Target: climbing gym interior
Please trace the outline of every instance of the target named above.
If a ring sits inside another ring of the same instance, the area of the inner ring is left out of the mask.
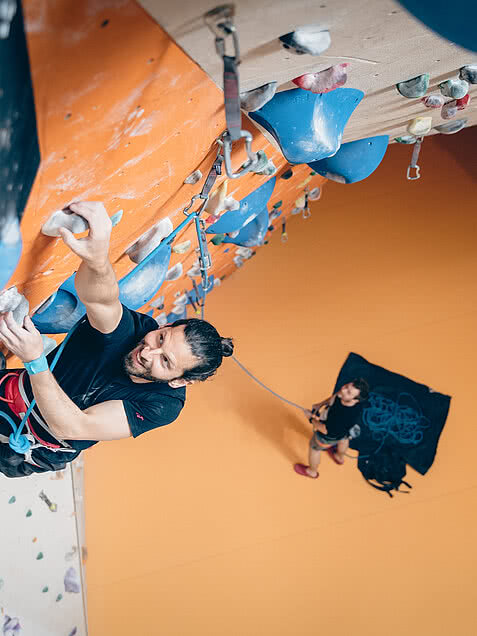
[[[234,340],[234,358],[226,358],[213,379],[187,387],[187,404],[176,421],[139,437],[99,443],[60,470],[11,479],[0,472],[0,628],[5,636],[225,636],[358,635],[475,636],[476,478],[473,455],[477,432],[474,420],[477,290],[477,127],[476,5],[409,0],[248,1],[217,5],[210,0],[0,0],[0,313],[9,312],[20,327],[28,314],[43,338],[45,354],[57,352],[87,311],[74,286],[80,259],[64,244],[58,228],[67,227],[78,238],[89,236],[88,222],[68,208],[75,201],[102,201],[112,222],[110,256],[123,305],[153,318],[159,328],[183,318],[205,318]],[[323,452],[317,480],[295,470],[306,463],[312,427],[307,410],[359,376],[370,384],[342,466],[333,451]],[[20,462],[32,452],[28,413],[10,435],[0,434],[0,454],[13,451]],[[1,341],[0,394],[4,399],[2,375],[24,365]]]

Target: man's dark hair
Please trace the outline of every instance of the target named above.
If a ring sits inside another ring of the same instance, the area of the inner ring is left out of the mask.
[[[360,402],[364,401],[368,399],[369,393],[370,388],[368,382],[363,378],[356,378],[350,382],[354,387],[360,391],[359,398],[358,398]]]
[[[193,318],[188,319],[180,319],[172,323],[171,327],[185,325],[184,333],[185,339],[191,350],[193,355],[201,361],[194,368],[184,371],[182,377],[184,380],[195,381],[203,381],[213,375],[222,363],[224,357],[228,357],[233,354],[234,348],[232,339],[221,337],[213,325],[204,320]]]

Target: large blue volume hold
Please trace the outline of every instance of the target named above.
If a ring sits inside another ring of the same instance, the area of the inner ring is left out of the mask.
[[[329,93],[315,94],[299,88],[279,92],[259,110],[249,113],[250,117],[271,133],[278,143],[283,154],[289,163],[294,164],[309,163],[334,155],[340,147],[344,129],[351,115],[364,96],[361,90],[349,88],[339,88]]]
[[[335,155],[316,162],[309,163],[310,168],[316,172],[332,180],[344,183],[354,183],[364,179],[374,172],[381,162],[387,150],[389,139],[388,135],[383,135],[359,140],[343,144]]]

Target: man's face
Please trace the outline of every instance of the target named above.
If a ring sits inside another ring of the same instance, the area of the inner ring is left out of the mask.
[[[123,363],[125,369],[132,381],[138,383],[151,381],[156,382],[168,382],[174,389],[187,383],[181,377],[185,371],[196,366],[200,362],[193,354],[185,338],[185,325],[180,325],[173,328],[168,326],[149,332],[135,349],[125,356]]]
[[[359,401],[360,391],[352,383],[348,383],[343,385],[337,394],[340,399],[346,402]]]

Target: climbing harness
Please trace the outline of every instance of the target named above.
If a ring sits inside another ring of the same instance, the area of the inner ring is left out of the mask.
[[[36,403],[35,398],[28,406],[28,401],[23,384],[24,371],[19,374],[13,372],[7,374],[0,379],[0,384],[9,377],[5,385],[5,398],[0,399],[8,403],[13,413],[22,418],[18,428],[10,416],[0,411],[0,415],[11,425],[13,432],[8,439],[8,443],[11,449],[17,453],[25,455],[25,460],[36,465],[31,456],[31,451],[40,447],[45,447],[55,452],[60,451],[77,453],[75,449],[70,448],[67,443],[56,438],[59,445],[51,444],[43,440],[34,432],[28,417],[33,413],[34,418],[54,437],[42,420],[32,411]],[[70,331],[60,346],[49,369],[53,371],[68,341],[79,326],[86,319],[82,318]],[[25,424],[28,429],[28,433],[22,434]],[[26,412],[23,411],[26,406]]]
[[[420,178],[420,167],[417,162],[420,154],[421,146],[424,137],[418,137],[414,145],[410,164],[407,170],[407,180],[416,180]],[[415,174],[416,175],[412,176],[412,170],[415,170]]]
[[[240,54],[237,30],[234,24],[235,7],[232,3],[216,7],[204,15],[204,21],[215,37],[215,44],[216,52],[223,62],[223,79],[225,112],[227,129],[216,141],[223,149],[223,153],[226,173],[229,178],[234,179],[242,176],[253,169],[258,160],[251,146],[253,138],[251,132],[241,129],[242,115],[241,116],[238,68],[240,61]],[[231,163],[231,154],[233,142],[244,139],[248,158],[239,171],[234,172]],[[233,55],[226,55],[226,38],[231,38],[233,45]]]

